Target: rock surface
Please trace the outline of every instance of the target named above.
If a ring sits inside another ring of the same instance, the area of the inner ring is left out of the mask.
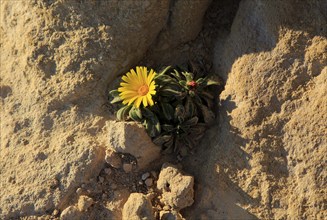
[[[323,167],[327,160],[327,66],[327,36],[326,21],[327,5],[326,1],[271,1],[258,0],[254,1],[241,1],[229,35],[222,39],[217,39],[215,59],[215,67],[227,83],[220,97],[220,110],[219,125],[211,129],[199,148],[204,149],[212,149],[207,152],[200,151],[196,158],[207,158],[207,161],[189,162],[200,185],[195,200],[199,202],[192,208],[185,210],[186,218],[200,218],[201,214],[197,211],[206,207],[211,209],[204,212],[208,219],[224,218],[235,219],[285,219],[289,218],[302,219],[315,219],[326,218],[324,211],[324,195],[326,195],[326,172],[323,172]]]
[[[179,9],[175,10],[170,0],[148,1],[80,1],[56,0],[52,1],[40,0],[14,1],[5,0],[1,2],[0,14],[1,18],[0,27],[1,67],[0,71],[1,135],[0,185],[4,190],[0,190],[0,218],[15,218],[33,215],[40,215],[51,212],[56,208],[62,210],[67,206],[71,196],[79,185],[98,174],[103,164],[106,135],[105,122],[109,120],[108,110],[103,107],[107,100],[107,86],[116,76],[131,68],[141,59],[160,33],[167,25],[170,10],[174,9],[176,16]],[[175,18],[169,18],[169,24],[175,24]],[[183,29],[188,29],[196,35],[191,25]],[[202,22],[197,22],[197,32]],[[205,12],[203,7],[200,14]],[[181,42],[177,38],[175,43]],[[192,7],[194,12],[197,8]]]
[[[193,176],[185,175],[181,173],[181,171],[171,164],[165,163],[162,167],[161,171],[158,178],[157,187],[162,193],[162,200],[165,205],[168,205],[174,209],[179,210],[192,205],[194,201],[194,190],[193,188],[194,184],[194,180]]]
[[[129,197],[123,208],[122,219],[125,220],[141,220],[145,219],[150,220],[154,220],[153,212],[151,202],[144,194],[140,193],[132,193]]]
[[[0,9],[0,65],[0,104],[1,108],[0,165],[0,193],[0,219],[36,218],[53,219],[49,212],[63,219],[121,219],[123,205],[131,192],[148,190],[145,184],[135,186],[141,174],[110,168],[105,161],[105,149],[109,148],[108,135],[113,118],[107,105],[107,87],[113,86],[112,79],[138,64],[146,64],[153,67],[182,63],[195,56],[201,63],[203,56],[207,56],[205,66],[209,70],[213,61],[215,70],[224,80],[226,84],[219,101],[219,124],[211,129],[193,154],[182,159],[183,169],[196,178],[195,204],[180,211],[186,219],[325,219],[326,174],[324,170],[327,159],[326,123],[327,119],[327,56],[327,33],[326,24],[327,4],[325,0],[286,0],[282,1],[250,0],[229,0],[213,1],[205,16],[204,28],[198,36],[203,16],[209,1],[162,0],[127,1],[33,0],[19,1],[1,0]],[[78,197],[86,194],[93,198],[95,203],[83,212],[78,211]],[[167,214],[171,207],[159,204],[160,197],[154,198],[157,217],[164,206]],[[143,164],[149,164],[155,155],[146,156],[133,152]],[[153,161],[154,166],[147,170],[158,170],[162,161]]]
[[[108,138],[109,136],[108,146],[117,152],[130,154],[137,159],[137,164],[139,169],[143,169],[156,159],[160,158],[160,152],[161,148],[153,143],[151,139],[146,132],[143,127],[143,126],[134,122],[110,122],[108,130]]]

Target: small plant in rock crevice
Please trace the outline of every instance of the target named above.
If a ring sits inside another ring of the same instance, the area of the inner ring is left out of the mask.
[[[165,153],[175,152],[185,154],[196,145],[203,135],[205,130],[214,122],[215,115],[213,111],[214,109],[214,95],[209,89],[210,86],[218,85],[219,83],[207,77],[196,78],[193,73],[186,71],[174,69],[169,66],[157,73],[153,70],[146,67],[136,67],[136,70],[131,69],[126,75],[122,76],[122,81],[118,89],[110,91],[112,98],[111,103],[115,103],[121,106],[116,115],[118,120],[132,120],[143,124],[147,132],[155,144],[162,146],[162,151]]]

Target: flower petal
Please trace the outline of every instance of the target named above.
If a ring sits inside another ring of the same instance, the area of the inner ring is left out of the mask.
[[[145,107],[148,105],[147,98],[148,97],[144,96],[142,98],[144,108]]]
[[[146,97],[148,102],[150,106],[154,105],[154,103],[152,99],[152,96],[148,93]]]
[[[141,96],[139,97],[135,100],[134,105],[136,108],[139,108],[142,100],[142,97]]]

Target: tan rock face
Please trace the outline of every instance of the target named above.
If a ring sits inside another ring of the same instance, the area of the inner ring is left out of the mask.
[[[1,51],[0,97],[1,107],[1,139],[0,182],[1,188],[7,190],[0,190],[0,218],[6,218],[50,213],[56,208],[62,211],[67,205],[72,193],[82,184],[99,173],[104,161],[104,150],[107,146],[105,124],[109,118],[103,104],[107,102],[107,86],[110,81],[136,64],[144,55],[159,33],[166,25],[170,4],[169,0],[151,1],[78,1],[59,0],[51,1],[37,0],[35,1],[1,1],[1,37],[0,41]]]
[[[160,157],[160,152],[161,148],[153,143],[151,139],[148,135],[144,129],[142,125],[132,122],[127,123],[125,122],[110,122],[108,130],[108,146],[117,152],[124,153],[128,153],[132,155],[137,159],[138,167],[140,169],[142,169],[149,165],[152,161]]]
[[[204,153],[200,152],[198,156],[208,158],[204,166],[194,165],[200,175],[195,175],[202,185],[195,210],[211,206],[212,210],[206,212],[207,219],[223,218],[248,219],[256,217],[260,219],[304,218],[311,219],[323,218],[323,198],[326,193],[326,173],[322,171],[327,159],[326,123],[327,119],[327,76],[326,1],[317,1],[311,6],[312,1],[242,1],[232,27],[230,35],[225,39],[217,39],[216,62],[216,69],[226,80],[225,90],[221,93],[219,126],[212,129],[204,140],[201,149],[213,149]],[[195,211],[189,210],[189,215],[194,216]]]
[[[129,197],[123,208],[122,219],[125,220],[129,220],[131,219],[136,220],[140,220],[145,219],[150,220],[154,219],[154,217],[151,202],[144,194],[140,193],[132,193]]]
[[[179,210],[192,205],[194,201],[194,190],[193,188],[194,184],[194,180],[193,176],[184,175],[177,168],[170,164],[166,163],[162,167],[158,180],[157,184],[157,188],[162,191],[162,202],[166,205],[168,205],[174,209]]]

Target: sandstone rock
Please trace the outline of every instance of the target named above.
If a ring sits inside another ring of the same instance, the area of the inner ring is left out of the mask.
[[[223,39],[217,38],[215,61],[216,72],[220,74],[226,82],[225,88],[220,97],[219,125],[209,131],[199,148],[198,158],[205,158],[206,161],[189,163],[190,168],[203,187],[197,191],[197,202],[194,207],[187,210],[185,218],[191,217],[200,218],[198,211],[205,207],[212,209],[207,219],[225,218],[230,219],[276,219],[299,218],[315,219],[323,215],[323,196],[326,192],[321,162],[327,160],[326,126],[327,114],[326,83],[327,47],[326,13],[327,5],[326,1],[300,1],[290,0],[282,1],[246,0],[241,2],[229,34]],[[219,173],[215,172],[218,164],[221,168]],[[234,204],[241,204],[237,208]]]
[[[111,150],[107,149],[106,152],[105,161],[110,165],[115,168],[121,168],[122,164],[122,163],[121,159],[117,153]]]
[[[83,212],[87,210],[90,206],[94,204],[94,203],[93,199],[87,196],[82,195],[82,196],[79,197],[78,202],[78,209]]]
[[[160,220],[185,220],[179,212],[175,211],[167,211],[163,210],[165,211],[160,211]]]
[[[154,144],[151,139],[146,132],[142,125],[134,122],[110,122],[108,128],[109,146],[117,152],[124,153],[128,153],[134,156],[137,160],[138,168],[141,169],[145,168],[149,164],[160,156],[160,147]]]
[[[63,210],[60,216],[60,219],[65,220],[81,220],[83,216],[81,212],[79,211],[77,207],[73,206],[68,206],[67,208]]]
[[[141,193],[132,193],[125,204],[123,210],[122,219],[125,220],[139,220],[146,219],[150,220],[155,218],[154,217],[152,207],[150,200],[144,195]]]
[[[146,180],[150,175],[149,171],[148,173],[147,171],[146,173],[142,174],[141,178],[143,179],[141,180]]]
[[[107,85],[115,77],[129,69],[141,59],[164,25],[169,6],[169,0],[151,1],[146,2],[140,1],[63,1],[59,0],[49,1],[38,0],[34,1],[1,1],[1,29],[1,70],[0,100],[1,106],[1,138],[0,145],[1,157],[0,162],[1,172],[0,185],[7,190],[0,190],[0,219],[32,215],[41,215],[52,209],[66,207],[71,196],[79,185],[98,174],[103,164],[104,150],[102,135],[105,121],[109,119],[103,104],[107,102]],[[49,188],[47,183],[56,177],[60,183],[57,188]],[[18,190],[22,185],[26,189],[22,191]],[[5,181],[12,176],[13,181]]]
[[[149,178],[145,180],[145,183],[147,187],[151,187],[153,184],[153,179],[151,178]]]
[[[158,180],[157,184],[157,188],[162,191],[162,200],[165,204],[170,206],[174,209],[179,210],[184,208],[193,204],[194,200],[194,188],[193,190],[194,182],[194,177],[182,174],[181,171],[176,168],[171,164],[165,163],[162,167]]]
[[[123,165],[123,169],[126,173],[130,173],[132,171],[133,167],[133,165],[129,163],[124,163]]]

